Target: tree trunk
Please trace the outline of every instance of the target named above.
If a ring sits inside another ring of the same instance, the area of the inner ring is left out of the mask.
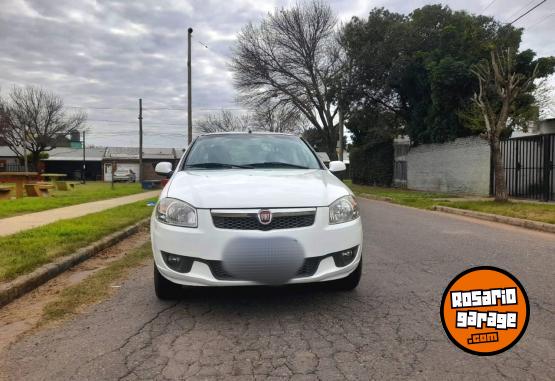
[[[337,145],[337,139],[333,139],[335,138],[328,136],[330,135],[326,135],[326,143],[327,153],[330,159],[330,161],[334,161],[338,160],[337,149],[336,151]]]
[[[34,166],[34,171],[39,171],[40,165],[40,153],[42,152],[32,152],[31,155],[31,160]]]
[[[500,202],[504,202],[508,200],[508,195],[506,183],[505,173],[505,169],[503,164],[502,153],[500,147],[500,142],[498,138],[494,138],[492,143],[491,148],[493,152],[494,170],[495,192],[495,201]]]

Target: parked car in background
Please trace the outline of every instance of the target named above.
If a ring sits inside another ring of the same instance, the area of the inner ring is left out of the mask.
[[[114,172],[113,177],[113,181],[116,182],[120,181],[131,182],[135,182],[136,180],[136,175],[134,171],[130,169],[119,169]]]
[[[357,202],[352,192],[334,174],[345,170],[345,165],[339,161],[330,162],[328,170],[304,140],[294,135],[269,133],[218,133],[199,136],[189,148],[174,171],[170,162],[157,163],[156,171],[159,175],[172,176],[162,192],[151,220],[151,235],[154,259],[154,285],[157,296],[163,299],[175,297],[181,286],[244,286],[260,284],[282,284],[326,282],[336,289],[350,290],[357,286],[361,277],[362,257],[362,228]]]

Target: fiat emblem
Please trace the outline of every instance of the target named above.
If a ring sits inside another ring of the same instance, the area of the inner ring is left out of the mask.
[[[272,213],[271,211],[266,209],[263,209],[258,212],[258,221],[263,225],[268,225],[271,223],[272,219]]]

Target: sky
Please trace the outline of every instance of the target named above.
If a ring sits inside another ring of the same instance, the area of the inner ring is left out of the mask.
[[[69,112],[82,111],[87,113],[87,145],[138,146],[138,99],[143,98],[143,119],[144,143],[146,147],[182,147],[186,145],[187,113],[187,28],[194,28],[192,43],[193,121],[225,108],[237,113],[244,112],[237,102],[228,65],[237,33],[250,21],[257,22],[275,8],[290,5],[294,1],[266,0],[139,0],[2,0],[0,7],[0,95],[6,96],[12,86],[41,86],[62,97]],[[549,0],[513,25],[524,28],[522,47],[533,49],[540,56],[555,55],[555,0]],[[542,0],[450,0],[441,2],[454,9],[489,15],[503,22],[510,22]],[[353,16],[365,17],[372,8],[379,7],[406,14],[423,5],[437,3],[433,1],[381,0],[329,0],[340,21],[347,21]]]

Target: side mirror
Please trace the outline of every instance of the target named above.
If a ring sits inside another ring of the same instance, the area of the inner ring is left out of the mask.
[[[346,165],[341,161],[331,161],[329,164],[329,170],[334,173],[339,172],[346,171]]]
[[[160,162],[156,164],[155,171],[157,175],[168,177],[169,179],[173,173],[172,168],[172,164],[169,162]]]

